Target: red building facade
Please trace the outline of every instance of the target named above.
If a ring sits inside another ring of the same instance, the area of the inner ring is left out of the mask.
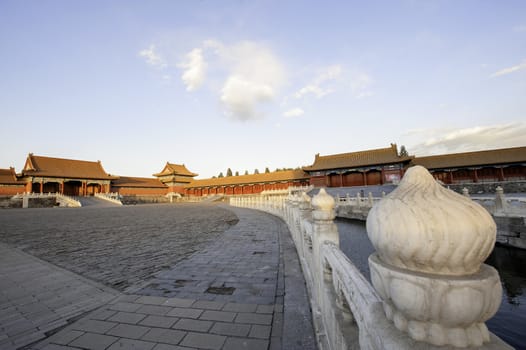
[[[219,178],[196,180],[185,186],[185,195],[190,196],[202,196],[223,194],[224,195],[233,195],[256,194],[266,190],[277,190],[286,189],[292,186],[305,186],[309,184],[308,175],[302,170],[289,170],[287,171],[278,171],[269,173],[235,176],[231,176]]]
[[[6,169],[0,169],[0,196],[12,196],[21,193],[26,192],[26,183],[18,178],[15,172],[15,169],[11,167],[12,168]]]
[[[188,170],[184,164],[176,164],[167,162],[165,166],[162,171],[156,174],[153,174],[156,178],[166,186],[169,193],[173,193],[184,194],[186,186],[192,182],[194,177],[199,175]]]
[[[458,153],[423,157],[417,157],[412,161],[412,165],[420,165],[426,167],[433,175],[438,180],[445,184],[479,183],[486,182],[519,181],[526,181],[526,147],[517,147],[515,148],[510,148],[482,151]]]
[[[280,190],[295,186],[339,187],[396,184],[409,166],[421,165],[427,168],[436,179],[446,184],[501,182],[505,181],[514,182],[526,181],[526,147],[521,147],[420,157],[399,154],[395,143],[386,148],[322,156],[316,155],[313,165],[301,169],[258,174],[206,179],[194,179],[197,174],[190,171],[182,164],[167,163],[161,172],[153,175],[157,178],[123,177],[108,175],[99,161],[95,162],[38,156],[29,153],[21,174],[16,174],[14,168],[0,169],[0,195],[9,196],[24,192],[49,193],[58,193],[75,196],[93,195],[97,193],[117,192],[122,195],[149,196],[160,196],[177,193],[184,196],[231,195],[255,194],[267,190]]]
[[[108,193],[110,190],[111,181],[117,178],[106,173],[100,161],[96,162],[37,156],[30,153],[27,158],[22,173],[17,177],[26,184],[25,192],[44,193],[58,193],[73,196],[82,196],[93,195],[97,193]]]
[[[391,183],[398,183],[409,164],[413,158],[412,156],[399,156],[396,144],[391,144],[391,147],[364,151],[322,156],[316,154],[314,162],[311,166],[303,167],[303,170],[308,173],[310,180],[310,184],[319,187],[338,187],[380,185]]]
[[[168,191],[168,187],[156,178],[130,177],[120,176],[119,178],[112,181],[111,186],[111,192],[115,192],[123,196],[162,196],[166,195]]]

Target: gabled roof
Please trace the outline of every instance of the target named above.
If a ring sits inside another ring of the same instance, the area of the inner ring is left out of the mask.
[[[0,169],[0,184],[5,185],[23,185],[26,183],[24,182],[19,180],[16,175],[14,168],[10,167],[12,168],[6,169]]]
[[[306,171],[311,171],[337,169],[358,167],[406,162],[410,161],[414,156],[399,156],[398,153],[396,144],[391,144],[391,147],[386,148],[339,154],[323,156],[316,154],[314,164],[310,166],[302,167]]]
[[[268,173],[234,176],[220,178],[202,179],[192,181],[191,183],[185,186],[186,188],[203,187],[229,186],[236,185],[279,182],[308,179],[308,175],[302,170],[287,170],[285,171],[279,171]]]
[[[166,188],[166,186],[156,178],[131,177],[121,176],[117,179],[112,181],[112,186],[119,187],[130,187],[151,188]]]
[[[27,158],[22,173],[23,176],[35,176],[58,177],[84,179],[114,179],[114,177],[106,173],[101,164],[100,161],[95,162],[91,161],[75,160],[49,157],[37,156],[30,153]]]
[[[161,172],[153,175],[158,177],[163,176],[176,175],[193,177],[199,175],[197,174],[192,172],[187,169],[184,164],[176,164],[167,162],[165,166]]]
[[[421,165],[429,169],[435,169],[450,168],[468,166],[496,165],[500,164],[521,163],[526,163],[526,147],[516,147],[514,148],[510,148],[480,151],[457,153],[431,156],[421,157],[415,157],[411,163],[415,165]]]

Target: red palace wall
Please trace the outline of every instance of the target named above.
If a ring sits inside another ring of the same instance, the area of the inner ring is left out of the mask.
[[[157,195],[162,196],[167,194],[167,190],[163,188],[143,188],[123,187],[112,187],[111,191],[119,193],[121,195]]]
[[[12,196],[20,193],[24,193],[26,190],[26,186],[24,185],[0,185],[0,196]]]
[[[166,193],[173,192],[183,194],[185,193],[185,188],[182,186],[169,186],[167,190],[166,189]]]
[[[278,183],[266,184],[262,183],[250,185],[237,185],[225,187],[203,188],[189,188],[185,189],[185,195],[190,196],[200,196],[222,194],[231,195],[257,194],[267,190],[281,190],[286,189],[292,186],[306,186],[309,184],[307,179],[303,181],[292,181],[285,183]]]

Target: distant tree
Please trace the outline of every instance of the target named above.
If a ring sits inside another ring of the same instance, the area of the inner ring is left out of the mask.
[[[259,174],[259,170],[257,168],[254,170],[254,174]]]
[[[216,177],[217,176],[213,176],[211,177],[215,179]]]
[[[220,172],[220,175],[219,173],[218,178],[223,178],[224,176],[222,172]]]
[[[229,168],[228,167],[226,174],[227,178],[228,177],[232,176],[232,170]]]
[[[247,171],[246,169],[244,175],[249,175],[248,169]]]
[[[270,173],[270,171],[268,167],[265,168],[265,173]]]
[[[409,155],[407,151],[405,146],[403,145],[402,145],[399,152],[399,156],[402,157],[407,157]]]
[[[237,170],[235,173],[235,176],[239,176],[239,172]]]

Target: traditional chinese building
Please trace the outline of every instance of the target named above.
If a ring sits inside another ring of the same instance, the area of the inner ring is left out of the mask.
[[[185,192],[184,187],[193,181],[193,177],[199,175],[188,170],[184,164],[176,164],[167,162],[165,166],[162,171],[158,173],[152,175],[157,177],[159,181],[163,183],[167,187],[167,191],[182,194]]]
[[[0,196],[11,196],[20,193],[26,192],[26,183],[17,178],[15,171],[12,167],[8,169],[0,169]]]
[[[168,187],[156,178],[130,177],[120,176],[118,179],[112,180],[111,187],[111,192],[116,192],[123,196],[129,195],[138,196],[162,196],[166,195],[168,191]]]
[[[510,148],[482,151],[449,154],[421,157],[417,157],[413,159],[412,164],[425,166],[433,175],[437,179],[446,184],[486,182],[511,181],[515,181],[526,180],[526,147]]]
[[[316,154],[314,162],[311,166],[303,167],[303,170],[309,174],[310,180],[310,184],[319,187],[335,187],[356,186],[379,185],[390,183],[398,183],[413,157],[399,155],[396,144],[391,144],[391,147],[355,152],[322,156]]]
[[[304,186],[309,184],[308,175],[302,170],[289,170],[285,171],[276,171],[276,172],[236,176],[231,176],[219,178],[196,180],[185,186],[185,194],[192,196],[201,196],[221,194],[230,195],[252,194],[261,192],[267,190],[286,189],[291,186]]]
[[[92,195],[96,193],[108,193],[110,190],[111,181],[117,178],[106,173],[100,161],[95,162],[91,161],[76,160],[37,156],[30,153],[27,158],[23,170],[18,178],[26,183],[26,192],[47,193],[59,193],[72,196],[81,196]]]

